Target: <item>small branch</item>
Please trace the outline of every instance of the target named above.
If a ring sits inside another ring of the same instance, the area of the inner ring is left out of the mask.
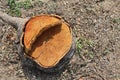
[[[0,11],[0,19],[1,19],[11,25],[13,25],[13,26],[17,31],[18,29],[23,27],[25,23],[28,19],[26,19],[15,17],[10,16],[7,14]]]

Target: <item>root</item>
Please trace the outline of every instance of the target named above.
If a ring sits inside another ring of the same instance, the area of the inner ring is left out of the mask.
[[[25,23],[28,19],[21,18],[9,16],[9,15],[0,11],[0,19],[1,19],[7,23],[11,25],[13,26],[11,27],[13,27],[17,30],[23,27]]]

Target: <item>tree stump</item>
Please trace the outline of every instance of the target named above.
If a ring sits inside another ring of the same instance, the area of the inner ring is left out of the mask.
[[[42,77],[45,75],[49,77],[51,73],[53,74],[55,73],[62,72],[66,66],[68,64],[74,53],[75,46],[74,43],[73,34],[71,29],[69,25],[60,17],[56,15],[47,15],[45,14],[33,17],[29,19],[26,18],[26,19],[16,17],[12,17],[4,13],[0,12],[0,18],[4,21],[12,25],[17,31],[18,38],[16,42],[20,59],[21,59],[21,65],[25,74],[27,75],[30,80],[34,79],[34,76],[41,76],[40,80],[46,80],[45,77]]]

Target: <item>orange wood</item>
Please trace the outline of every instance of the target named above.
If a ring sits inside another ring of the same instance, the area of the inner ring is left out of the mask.
[[[45,30],[53,26],[58,24],[59,22],[60,24],[60,20],[57,18],[47,15],[41,15],[43,16],[38,16],[31,19],[29,21],[26,25],[25,29],[24,38],[24,44],[27,51],[29,51],[31,48],[32,42],[33,44],[35,40],[38,35],[39,35]]]
[[[37,38],[34,41],[30,50],[29,53],[26,54],[30,56],[29,57],[33,58],[39,65],[45,68],[52,67],[56,65],[67,53],[70,49],[72,44],[72,36],[71,31],[68,25],[64,22],[61,23],[61,25],[54,25],[54,27],[50,27],[50,28],[45,30],[40,34],[39,30],[40,31],[44,29],[41,29],[47,26],[46,25],[50,24],[54,24],[55,22],[62,21],[57,18],[49,16],[39,16],[41,17],[37,17],[30,20],[27,24],[25,29],[24,40],[24,44],[27,49],[29,49],[30,47],[31,40],[35,37]],[[36,36],[37,34],[37,37]]]

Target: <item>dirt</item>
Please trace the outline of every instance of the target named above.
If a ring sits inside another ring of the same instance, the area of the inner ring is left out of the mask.
[[[50,80],[98,80],[120,80],[120,51],[120,1],[118,0],[39,0],[42,2],[34,2],[33,6],[29,9],[25,10],[26,9],[21,8],[22,16],[20,17],[30,17],[41,14],[45,13],[46,14],[56,14],[61,16],[70,24],[75,35],[76,42],[78,41],[76,40],[81,40],[82,49],[78,52],[77,49],[73,57],[65,71],[59,76],[55,78],[51,78]],[[15,46],[16,34],[16,30],[13,28],[8,24],[0,20],[0,80],[27,80],[20,65],[20,60],[18,56],[17,48]],[[7,5],[7,1],[0,0],[0,11],[6,12],[8,10],[9,6]]]

